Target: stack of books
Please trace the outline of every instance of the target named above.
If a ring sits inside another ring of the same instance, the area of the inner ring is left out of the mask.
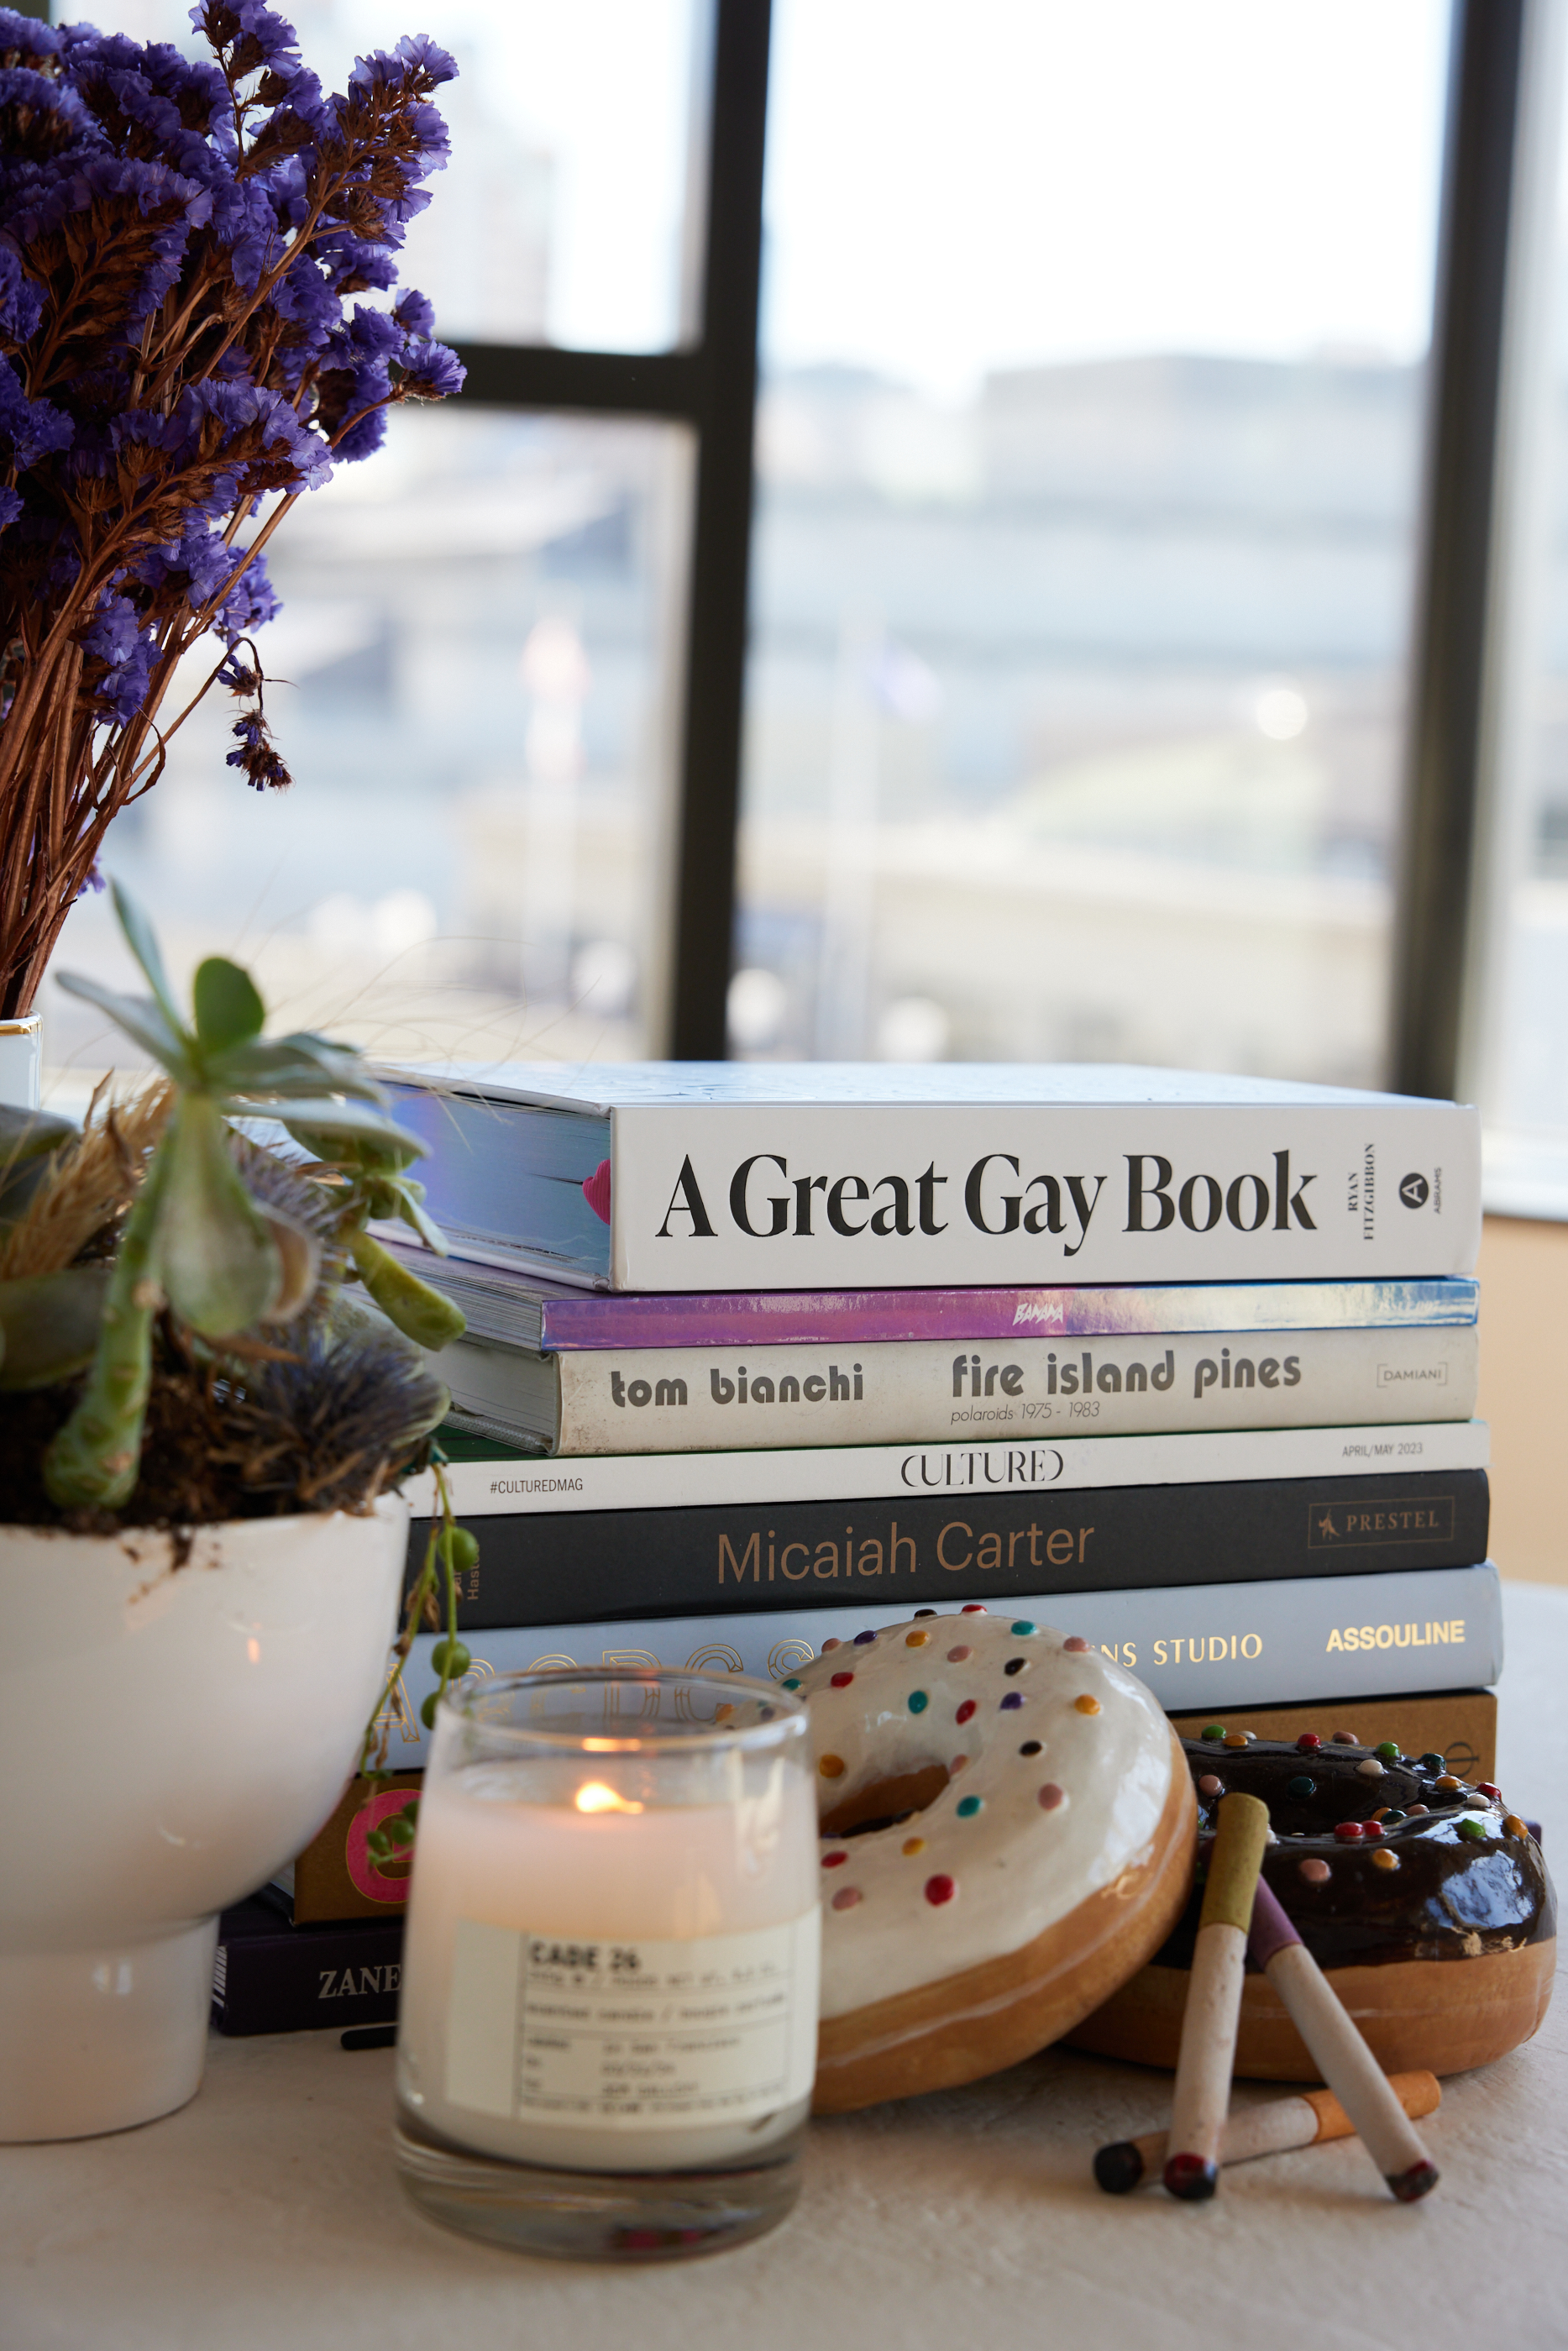
[[[469,1332],[446,1353],[454,1499],[482,1549],[462,1588],[460,1623],[478,1676],[554,1663],[699,1665],[782,1679],[830,1642],[927,1610],[1003,1606],[1082,1635],[1139,1674],[1182,1727],[1362,1729],[1472,1769],[1490,1767],[1501,1642],[1497,1571],[1488,1562],[1487,1430],[1475,1421],[1479,1150],[1476,1114],[1447,1103],[1151,1069],[674,1064],[565,1071],[519,1067],[440,1081],[390,1071],[399,1118],[423,1134],[429,1207],[452,1245],[447,1260],[381,1233],[465,1310]],[[421,1700],[434,1682],[428,1637],[416,1642],[391,1728],[392,1761],[418,1768]]]

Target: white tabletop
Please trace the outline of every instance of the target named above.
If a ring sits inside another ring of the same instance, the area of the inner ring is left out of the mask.
[[[1517,2351],[1568,2344],[1568,1995],[1562,1995],[1535,2042],[1484,2073],[1452,2080],[1425,2131],[1443,2180],[1429,2201],[1403,2209],[1388,2199],[1356,2143],[1341,2143],[1236,2168],[1211,2206],[1178,2207],[1156,2189],[1113,2200],[1092,2185],[1088,2160],[1098,2144],[1160,2125],[1168,2108],[1169,2077],[1054,2051],[971,2088],[819,2123],[809,2138],[801,2203],[782,2228],[750,2247],[686,2265],[618,2272],[517,2257],[447,2233],[407,2207],[393,2179],[389,2146],[391,2052],[343,2053],[334,2032],[214,2043],[204,2090],[183,2112],[134,2132],[51,2147],[0,2149],[0,2344],[13,2351],[394,2351],[426,2346],[654,2351],[722,2344],[733,2351]],[[1568,1854],[1568,1589],[1510,1585],[1500,1780],[1511,1802],[1543,1821],[1549,1856]]]

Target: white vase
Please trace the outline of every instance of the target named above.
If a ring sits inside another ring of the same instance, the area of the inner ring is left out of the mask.
[[[39,1107],[41,1079],[41,1024],[39,1015],[0,1019],[0,1103],[31,1109]]]
[[[339,1513],[235,1521],[192,1530],[187,1539],[138,1529],[97,1538],[45,1529],[0,1527],[0,2142],[80,2137],[140,2124],[183,2105],[201,2085],[218,1911],[251,1892],[307,1844],[338,1801],[387,1661],[406,1545],[408,1507],[389,1497],[363,1518]]]

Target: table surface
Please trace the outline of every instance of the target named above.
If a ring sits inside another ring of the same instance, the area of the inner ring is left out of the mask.
[[[1444,2178],[1430,2200],[1406,2210],[1385,2196],[1356,2143],[1339,2143],[1236,2168],[1211,2206],[1179,2207],[1157,2190],[1112,2200],[1091,2184],[1088,2158],[1099,2144],[1161,2125],[1168,2111],[1169,2076],[1055,2051],[969,2088],[817,2123],[809,2136],[802,2200],[783,2227],[752,2245],[695,2263],[623,2272],[523,2258],[444,2232],[403,2202],[389,2154],[392,2052],[343,2053],[334,2032],[213,2042],[205,2087],[179,2115],[110,2138],[0,2150],[0,2340],[8,2351],[396,2350],[437,2343],[607,2346],[621,2339],[644,2351],[722,2340],[752,2351],[861,2351],[1036,2345],[1162,2351],[1472,2351],[1480,2321],[1490,2347],[1568,2345],[1568,1995],[1561,1995],[1536,2040],[1486,2072],[1452,2080],[1425,2131]],[[1543,1820],[1548,1855],[1568,1853],[1568,1589],[1505,1586],[1510,1656],[1502,1693],[1500,1779],[1511,1801]],[[1238,2098],[1280,2094],[1242,2085]]]

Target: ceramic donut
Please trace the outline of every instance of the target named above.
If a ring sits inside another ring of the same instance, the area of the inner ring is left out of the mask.
[[[970,2081],[1013,2064],[1065,2033],[1127,1980],[1165,1940],[1186,1900],[1196,1844],[1194,1789],[1170,1724],[1143,1684],[1084,1643],[1031,1621],[971,1611],[930,1614],[834,1644],[785,1683],[808,1699],[818,1783],[824,1927],[816,2111],[837,2112]]]
[[[1184,1741],[1206,1828],[1221,1794],[1234,1789],[1267,1802],[1275,1835],[1264,1857],[1263,1876],[1386,2072],[1425,2070],[1442,2075],[1490,2062],[1534,2033],[1550,2002],[1555,1959],[1555,1899],[1536,1838],[1490,1782],[1472,1786],[1448,1771],[1443,1756],[1404,1757],[1394,1740],[1371,1748],[1343,1732],[1283,1742],[1255,1740],[1216,1723],[1203,1740]],[[1196,1901],[1150,1963],[1071,2034],[1076,2046],[1146,2064],[1175,2066],[1197,1918]],[[1234,2070],[1252,2078],[1314,2081],[1318,2073],[1269,1979],[1248,1964]]]

